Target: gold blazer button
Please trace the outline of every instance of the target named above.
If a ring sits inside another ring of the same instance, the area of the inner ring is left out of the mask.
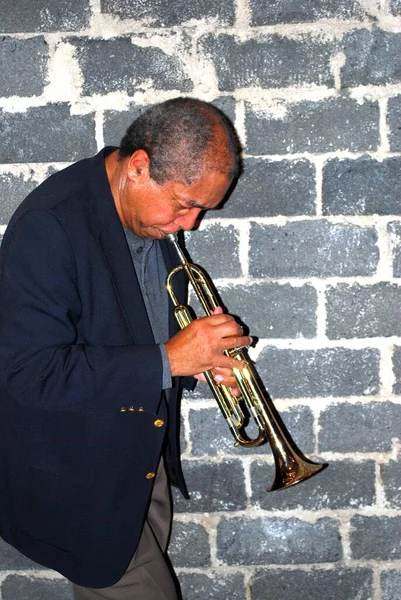
[[[156,419],[154,422],[154,426],[159,428],[163,426],[164,426],[165,423],[163,419]]]
[[[145,478],[149,480],[154,478],[156,474],[155,472],[150,472],[146,474]]]

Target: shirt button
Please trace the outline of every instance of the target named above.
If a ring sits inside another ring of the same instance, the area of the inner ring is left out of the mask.
[[[154,478],[156,474],[155,472],[150,472],[146,474],[145,478],[149,480]]]
[[[141,254],[143,250],[143,247],[141,246],[137,248],[136,252],[139,254]]]
[[[165,423],[164,420],[160,419],[156,419],[154,422],[154,426],[159,428],[163,426],[164,426]]]

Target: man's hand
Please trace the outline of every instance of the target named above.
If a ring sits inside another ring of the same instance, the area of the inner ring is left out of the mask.
[[[197,375],[206,371],[213,370],[213,374],[224,377],[222,383],[231,382],[234,387],[236,382],[227,371],[235,368],[240,369],[245,365],[236,359],[225,356],[224,351],[232,348],[250,345],[252,338],[243,335],[242,329],[232,316],[224,314],[221,307],[217,307],[211,316],[197,319],[178,333],[165,344],[172,376]]]
[[[222,384],[229,388],[233,396],[239,396],[241,392],[237,385],[232,369],[216,367],[210,371],[213,376],[214,380],[221,384]],[[193,376],[200,381],[205,382],[207,381],[203,373]],[[240,367],[242,363],[237,361]]]

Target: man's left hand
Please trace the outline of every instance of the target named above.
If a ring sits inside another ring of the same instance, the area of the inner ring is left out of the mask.
[[[237,385],[236,380],[231,369],[219,367],[215,367],[209,371],[213,376],[216,382],[224,385],[227,387],[231,388],[231,392],[233,396],[240,396],[240,391]],[[205,375],[203,373],[193,376],[200,381],[206,382]]]

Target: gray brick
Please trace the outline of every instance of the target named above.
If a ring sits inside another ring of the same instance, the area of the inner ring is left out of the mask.
[[[180,512],[206,512],[243,510],[246,506],[246,501],[243,466],[241,460],[229,459],[218,463],[201,461],[185,461],[183,467],[186,481],[191,498],[189,502],[182,499],[181,495],[175,494],[175,511]]]
[[[218,108],[233,122],[235,121],[235,110],[236,106],[235,99],[230,96],[219,96],[213,100],[212,103],[214,105]]]
[[[131,103],[127,111],[105,111],[104,116],[103,132],[105,145],[119,146],[120,143],[128,128],[134,120],[140,116],[148,107]]]
[[[209,537],[207,532],[203,525],[192,523],[183,523],[176,521],[173,523],[172,534],[169,549],[169,556],[175,567],[206,567],[211,564],[210,553]]]
[[[401,0],[390,0],[390,4],[389,6],[391,11],[393,15],[400,16],[401,14]]]
[[[396,152],[401,151],[401,96],[397,96],[388,100],[387,119],[387,123],[389,130],[389,138],[390,150]],[[401,10],[400,13],[401,16]]]
[[[211,19],[216,20],[221,25],[229,26],[234,24],[235,11],[233,0],[199,0],[195,3],[184,0],[175,0],[173,4],[162,0],[154,0],[151,2],[133,2],[129,0],[101,0],[101,8],[102,12],[116,15],[123,19],[129,18],[139,20],[144,20],[144,24],[154,27],[169,27],[182,24],[189,20]]]
[[[314,215],[316,210],[316,194],[315,167],[308,160],[282,161],[272,161],[251,158],[244,161],[244,172],[231,195],[221,211],[221,217],[230,218],[268,217],[279,215],[293,216],[298,215]],[[209,213],[213,217],[215,213]]]
[[[223,34],[218,36],[206,36],[201,42],[201,49],[214,63],[217,73],[219,91],[233,91],[239,88],[246,88],[252,86],[259,86],[263,88],[273,88],[306,84],[333,85],[333,79],[330,68],[330,60],[333,50],[333,43],[318,41],[310,37],[302,40],[288,39],[277,34],[267,35],[241,42],[234,36]]]
[[[259,111],[246,104],[246,111],[247,152],[252,155],[305,152],[326,152],[338,150],[363,151],[377,149],[379,142],[379,106],[377,102],[367,101],[361,104],[354,100],[347,98],[335,98],[317,102],[305,101],[289,105],[283,119],[271,114]]]
[[[401,325],[400,320],[394,317],[401,312],[401,287],[394,284],[383,282],[367,286],[342,284],[328,288],[326,295],[327,325],[327,335],[330,339],[380,337],[401,336]]]
[[[37,186],[38,182],[33,179],[32,176],[27,180],[25,180],[22,174],[18,175],[11,173],[0,173],[0,197],[2,200],[0,204],[0,223],[4,225],[8,223],[13,213],[24,198]]]
[[[401,596],[401,572],[394,570],[389,570],[381,573],[381,590],[382,588],[381,600],[398,600]],[[401,15],[401,9],[400,12]]]
[[[321,413],[320,420],[319,447],[320,451],[341,452],[389,452],[392,447],[392,438],[397,437],[401,440],[401,406],[387,402],[373,402],[366,404],[359,403],[353,404],[340,403],[330,406]]]
[[[176,57],[169,56],[160,49],[155,47],[145,47],[135,46],[128,37],[121,37],[107,40],[95,39],[80,39],[74,38],[69,41],[76,47],[76,53],[83,76],[83,91],[84,95],[103,94],[116,91],[124,91],[132,95],[135,91],[148,89],[150,79],[155,89],[174,90],[185,92],[191,91],[193,87],[192,82],[183,71]]]
[[[295,338],[299,337],[312,338],[316,333],[316,319],[317,299],[316,290],[312,286],[306,285],[299,287],[293,287],[289,284],[266,283],[238,285],[229,286],[221,290],[221,296],[230,314],[236,315],[245,323],[251,334],[261,338]]]
[[[347,159],[343,160],[337,159],[331,160],[325,165],[323,173],[323,214],[363,215],[377,214],[381,215],[396,214],[401,214],[400,202],[401,184],[399,175],[401,164],[401,158],[390,158],[381,162],[367,157],[363,157],[355,160]]]
[[[379,257],[377,242],[377,231],[372,227],[362,227],[351,224],[335,224],[322,220],[300,221],[278,226],[252,223],[250,235],[250,251],[249,272],[252,277],[317,277],[371,275],[375,272]]]
[[[42,94],[44,86],[44,79],[47,71],[48,53],[48,47],[44,37],[39,36],[24,40],[5,37],[0,38],[0,62],[3,66],[0,81],[0,97],[20,96],[24,96],[28,97]]]
[[[252,488],[252,504],[267,510],[295,510],[301,508],[308,510],[335,510],[351,508],[361,508],[367,506],[373,506],[375,502],[375,463],[371,461],[356,462],[348,461],[336,461],[330,460],[329,468],[296,486],[283,491],[279,494],[266,494],[267,483],[264,475],[265,467],[261,461],[252,462],[251,474]],[[301,447],[302,452],[306,449]]]
[[[281,600],[372,600],[374,592],[373,587],[372,570],[364,567],[359,569],[342,569],[318,570],[314,569],[310,571],[300,570],[288,570],[260,569],[256,570],[251,585],[252,600],[267,600],[266,591],[268,590],[269,598],[275,598]]]
[[[319,397],[336,396],[353,396],[378,394],[380,387],[379,373],[380,353],[374,349],[323,348],[318,350],[305,350],[279,349],[272,347],[266,347],[259,355],[257,363],[258,370],[265,384],[269,389],[273,398]]]
[[[246,600],[244,578],[241,574],[233,574],[223,575],[219,572],[206,575],[198,573],[181,573],[179,579],[184,598],[190,600]]]
[[[389,463],[381,466],[381,471],[386,500],[389,506],[393,508],[401,508],[401,467],[400,462],[391,460]]]
[[[247,519],[240,517],[221,521],[218,527],[218,559],[228,565],[295,564],[304,564],[336,562],[342,559],[342,552],[338,525],[334,520],[327,518],[320,519],[312,524],[296,519],[265,518]]]
[[[15,32],[58,31],[74,31],[84,28],[89,25],[90,13],[90,4],[89,0],[56,0],[46,3],[45,8],[42,0],[16,0],[12,5],[12,10],[10,10],[10,4],[8,0],[0,0],[0,12],[1,16],[0,25],[0,31],[11,33]]]
[[[25,113],[8,113],[0,110],[0,134],[2,141],[0,148],[0,162],[5,163],[68,161],[74,161],[91,155],[96,152],[94,117],[90,115],[71,115],[67,104],[55,104],[42,107],[29,108]]]
[[[354,559],[375,560],[399,560],[401,556],[401,517],[364,516],[358,515],[351,519],[351,554]]]
[[[317,20],[334,18],[343,20],[350,19],[360,19],[366,16],[361,7],[356,0],[303,0],[299,1],[295,0],[250,0],[251,16],[252,25],[260,26],[263,25],[272,25],[282,23],[293,23],[312,22]]]
[[[239,234],[237,229],[231,225],[227,226],[223,226],[220,224],[214,224],[202,231],[197,231],[186,236],[186,246],[192,262],[202,267],[213,280],[217,278],[237,277],[242,275],[239,257]]]
[[[63,580],[40,579],[36,579],[15,575],[8,575],[4,581],[1,588],[2,600],[72,600],[72,593],[70,585],[67,581]]]
[[[363,29],[355,30],[344,35],[342,46],[346,56],[345,64],[341,70],[341,84],[343,88],[359,85],[377,85],[401,82],[401,34],[389,32],[376,28],[371,30]]]
[[[9,570],[29,570],[38,568],[37,564],[26,557],[4,541],[4,540],[0,538],[0,571]]]
[[[395,377],[396,381],[393,387],[393,393],[397,394],[401,394],[401,347],[397,345],[394,349],[393,358],[393,365]]]
[[[228,454],[239,456],[248,456],[250,449],[234,446],[234,439],[219,409],[211,408],[198,410],[189,410],[189,425],[191,433],[192,456],[199,456],[207,455],[214,456],[224,456]],[[309,408],[300,406],[279,413],[292,435],[295,441],[304,452],[313,452],[313,416]],[[262,454],[270,453],[270,447],[267,443],[253,449],[253,453]],[[251,438],[256,436],[253,420],[247,430]],[[266,486],[270,474],[268,465],[264,465],[262,470],[267,471],[265,478]]]

